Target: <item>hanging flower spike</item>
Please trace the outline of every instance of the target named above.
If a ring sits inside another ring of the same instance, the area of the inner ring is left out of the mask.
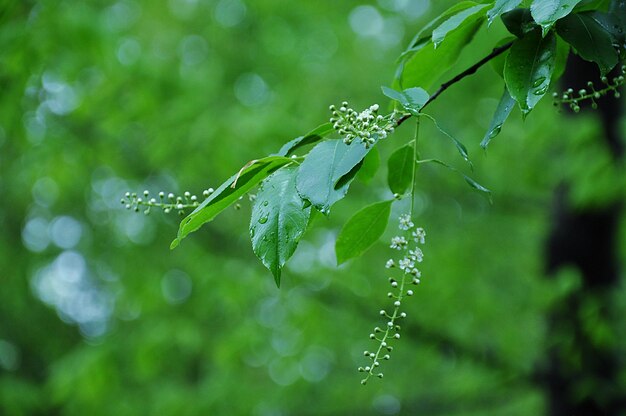
[[[383,378],[383,373],[378,371],[381,361],[390,359],[390,353],[394,348],[389,344],[394,340],[400,339],[400,325],[396,322],[407,317],[407,313],[400,311],[404,297],[413,295],[414,291],[405,287],[410,284],[416,285],[420,283],[421,272],[415,266],[415,262],[421,262],[423,258],[422,250],[416,244],[424,242],[425,232],[421,227],[409,232],[414,226],[409,215],[402,215],[399,219],[399,229],[405,232],[407,236],[396,236],[392,238],[390,248],[404,251],[404,255],[398,260],[388,259],[384,268],[399,270],[399,278],[389,277],[388,281],[392,289],[387,296],[393,300],[393,309],[390,313],[383,309],[379,313],[382,318],[386,320],[385,328],[375,327],[369,338],[378,342],[378,346],[375,352],[364,351],[364,356],[371,360],[371,364],[363,367],[359,367],[357,371],[365,373],[365,378],[361,379],[361,384],[366,384],[371,376],[375,376],[379,378]],[[406,237],[414,237],[409,241]]]

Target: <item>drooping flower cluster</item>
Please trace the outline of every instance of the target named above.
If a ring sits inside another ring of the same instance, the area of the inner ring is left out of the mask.
[[[564,104],[568,104],[571,110],[577,113],[581,109],[580,104],[585,101],[590,100],[592,109],[597,109],[597,100],[606,95],[612,92],[615,98],[620,98],[621,94],[618,90],[624,83],[626,72],[626,66],[621,66],[621,75],[617,76],[610,80],[605,76],[601,77],[601,82],[606,86],[600,89],[596,89],[592,81],[587,83],[587,89],[580,89],[576,94],[572,88],[567,89],[564,93],[560,95],[556,92],[553,93],[554,103],[555,105]]]
[[[369,338],[378,341],[378,346],[375,352],[364,351],[364,356],[371,360],[371,364],[364,367],[359,367],[357,371],[366,373],[365,378],[360,381],[365,385],[371,376],[383,377],[383,373],[378,371],[381,360],[390,360],[389,353],[394,349],[389,343],[400,338],[401,327],[397,324],[398,320],[406,318],[407,313],[399,311],[405,296],[412,296],[414,293],[412,289],[406,289],[410,285],[419,285],[422,272],[415,266],[423,261],[423,252],[419,246],[425,243],[426,234],[423,228],[416,228],[409,214],[399,216],[399,229],[404,232],[405,236],[394,236],[391,240],[390,248],[405,251],[401,258],[386,260],[385,269],[398,270],[399,278],[389,277],[388,279],[392,290],[386,295],[393,300],[393,310],[389,312],[383,309],[379,313],[387,321],[384,328],[375,327]]]
[[[169,213],[177,210],[180,215],[184,215],[186,209],[197,207],[200,203],[197,196],[193,195],[189,192],[184,192],[183,196],[177,196],[172,193],[158,192],[158,199],[150,196],[150,192],[145,190],[142,197],[137,195],[137,193],[126,192],[124,196],[121,200],[121,204],[127,209],[137,212],[143,209],[143,213],[147,215],[153,207],[162,209],[164,213]],[[208,198],[214,192],[213,187],[203,191],[203,197]]]
[[[338,109],[332,104],[329,108],[332,114],[330,121],[333,125],[333,127],[343,138],[344,143],[351,144],[353,140],[360,140],[367,148],[373,145],[379,139],[383,139],[393,132],[396,124],[395,118],[395,113],[385,116],[378,114],[379,108],[378,104],[373,105],[359,113],[348,106],[348,102],[344,101]]]

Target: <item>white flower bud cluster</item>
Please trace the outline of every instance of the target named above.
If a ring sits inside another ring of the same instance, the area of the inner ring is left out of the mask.
[[[416,228],[409,214],[399,216],[399,228],[406,235],[394,236],[391,240],[390,248],[405,251],[401,259],[388,259],[385,265],[386,269],[399,269],[400,278],[389,277],[388,281],[392,289],[387,295],[393,302],[393,308],[390,313],[383,309],[379,313],[386,321],[384,328],[376,327],[369,337],[379,343],[376,352],[364,351],[364,356],[371,360],[371,365],[357,368],[359,372],[365,373],[365,378],[361,380],[361,384],[366,384],[370,377],[375,376],[382,378],[383,374],[376,369],[380,366],[381,360],[390,360],[389,354],[393,349],[389,342],[399,339],[401,327],[397,324],[398,320],[406,318],[407,314],[400,311],[405,296],[413,296],[415,292],[411,289],[406,289],[408,285],[419,285],[421,276],[421,272],[416,268],[416,264],[423,261],[423,250],[417,245],[424,245],[426,234],[423,228]]]
[[[146,189],[141,197],[136,193],[126,192],[123,198],[121,198],[121,203],[126,209],[138,212],[143,211],[144,214],[148,215],[152,208],[157,208],[162,209],[165,214],[169,213],[176,210],[180,215],[184,215],[186,209],[198,207],[200,203],[197,196],[193,195],[189,192],[184,192],[182,196],[177,196],[173,193],[158,192],[158,199],[150,196],[150,192]],[[208,198],[214,192],[213,187],[203,191],[203,197]]]
[[[603,89],[596,90],[594,85],[591,81],[587,83],[587,88],[580,89],[577,93],[571,88],[567,89],[564,93],[560,94],[556,92],[553,93],[554,105],[556,106],[560,104],[568,104],[571,110],[577,113],[581,110],[580,103],[587,100],[591,100],[591,107],[596,110],[598,106],[596,100],[612,92],[616,99],[621,97],[621,93],[618,90],[624,83],[626,72],[626,65],[621,67],[621,75],[617,76],[610,80],[605,76],[601,77],[601,82],[606,85]]]
[[[350,145],[354,139],[359,140],[368,148],[374,144],[379,139],[383,139],[393,132],[396,124],[395,117],[395,112],[387,116],[378,115],[379,107],[378,103],[373,105],[359,113],[348,106],[348,102],[344,101],[338,109],[333,104],[329,108],[332,114],[330,121],[333,125],[333,127],[343,138],[344,143]]]

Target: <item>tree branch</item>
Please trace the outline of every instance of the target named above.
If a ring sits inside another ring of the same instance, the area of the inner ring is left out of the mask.
[[[422,108],[423,109],[436,99],[440,95],[451,86],[460,81],[464,78],[475,73],[483,65],[501,54],[512,47],[514,40],[501,46],[495,48],[485,57],[451,79],[443,83],[436,92],[431,95]],[[397,122],[397,126],[401,125],[401,124],[412,116],[408,114],[400,118]]]

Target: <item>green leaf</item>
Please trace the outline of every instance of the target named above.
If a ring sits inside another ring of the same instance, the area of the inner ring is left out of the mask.
[[[518,6],[521,2],[521,0],[497,0],[493,8],[489,10],[487,14],[488,18],[488,25],[491,25],[493,21],[501,15],[513,9]]]
[[[485,4],[480,4],[475,6],[474,6],[457,13],[445,21],[435,29],[433,30],[432,39],[435,49],[443,42],[447,34],[458,27],[471,17],[484,16],[484,9],[489,6]]]
[[[427,41],[414,50],[408,51],[403,55],[403,59],[396,73],[396,78],[393,85],[395,89],[403,89],[413,87],[430,88],[457,60],[462,50],[473,38],[486,18],[480,14],[474,14],[472,17],[465,19],[461,25],[446,34],[446,41],[436,48],[432,42]]]
[[[250,226],[250,236],[254,253],[272,273],[278,286],[280,286],[281,271],[286,262],[293,254],[301,237],[306,230],[311,210],[310,206],[304,209],[304,201],[296,191],[296,181],[298,169],[296,166],[287,166],[278,170],[263,181],[257,195],[252,211]]]
[[[294,152],[297,149],[306,145],[312,144],[317,142],[321,140],[333,132],[335,132],[331,123],[326,123],[319,126],[310,132],[303,136],[301,136],[290,141],[283,145],[277,154],[277,155],[282,156],[288,156]]]
[[[380,166],[381,161],[379,152],[377,148],[373,148],[367,155],[363,160],[362,166],[359,170],[358,175],[358,179],[367,184],[373,179],[377,172]]]
[[[552,32],[542,38],[540,31],[536,30],[515,41],[505,62],[504,76],[507,88],[512,97],[518,102],[524,116],[529,113],[548,90],[555,64],[556,44],[556,37]]]
[[[404,195],[411,185],[414,171],[414,166],[417,167],[414,162],[414,147],[412,142],[394,151],[388,160],[388,185],[393,194]]]
[[[613,0],[611,3],[609,13],[614,19],[614,23],[610,31],[616,40],[617,46],[619,51],[620,59],[624,59],[626,56],[626,2],[624,1]]]
[[[578,54],[585,60],[595,62],[603,75],[610,71],[618,62],[618,53],[613,45],[614,40],[611,35],[599,21],[606,22],[605,17],[605,13],[597,12],[587,12],[583,13],[572,14],[558,21],[556,25],[556,29],[558,34],[575,49]]]
[[[608,7],[612,0],[583,0],[574,8],[573,12],[593,11],[598,10],[607,11]]]
[[[311,202],[313,206],[324,214],[328,214],[332,205],[346,195],[348,188],[362,161],[372,147],[366,148],[362,143],[355,141],[348,146],[341,140],[329,140],[317,144],[306,157],[299,170],[297,178],[297,190],[303,198]]]
[[[172,241],[170,248],[175,249],[187,235],[197,230],[204,224],[214,219],[216,215],[235,202],[242,196],[258,184],[270,174],[274,171],[288,163],[293,161],[289,158],[278,156],[270,156],[265,158],[252,161],[247,164],[236,174],[231,177],[219,187],[191,213],[181,221],[176,239]]]
[[[431,42],[432,40],[433,31],[452,16],[469,8],[474,7],[478,4],[472,1],[461,1],[443,12],[438,16],[422,28],[413,38],[409,44],[408,48],[403,53],[400,57],[404,57],[407,53],[416,51],[420,49]]]
[[[470,177],[466,175],[462,174],[466,182],[467,183],[474,189],[482,193],[486,194],[490,202],[492,202],[491,195],[491,191],[474,180]]]
[[[553,72],[551,80],[551,84],[554,84],[563,74],[566,68],[568,58],[570,50],[570,45],[558,36],[557,38],[556,52],[555,61],[555,68]]]
[[[472,163],[469,156],[467,149],[463,143],[440,127],[436,120],[430,115],[424,113],[420,113],[420,115],[424,116],[433,122],[436,128],[444,135],[451,140],[454,145],[459,153],[468,164],[473,167]]]
[[[490,141],[500,133],[502,126],[511,112],[515,104],[515,100],[511,96],[505,86],[504,92],[497,107],[487,132],[479,145],[484,149],[486,149]]]
[[[349,219],[340,232],[336,241],[335,247],[338,265],[352,258],[360,256],[376,242],[377,242],[384,232],[389,220],[390,211],[393,200],[389,200],[372,204],[362,209]]]
[[[533,20],[529,9],[523,8],[518,8],[505,13],[501,16],[503,23],[509,32],[519,38],[523,38],[525,34],[530,32],[539,27]]]
[[[554,23],[558,20],[568,15],[572,10],[581,0],[534,0],[530,7],[531,14],[536,23],[541,26],[543,35],[545,36]]]
[[[417,115],[423,106],[425,105],[429,98],[429,94],[421,88],[413,87],[400,92],[384,86],[381,88],[384,95],[399,102],[405,110],[414,115]]]
[[[490,60],[490,64],[492,68],[500,77],[504,78],[504,66],[506,58],[508,51],[501,54]],[[507,36],[496,43],[495,47],[499,47],[504,45],[515,40],[515,37],[511,36]]]
[[[626,3],[619,2],[615,1],[613,9],[608,13],[600,12],[592,12],[588,14],[613,38],[615,47],[624,49],[626,38],[625,27],[626,29]]]

